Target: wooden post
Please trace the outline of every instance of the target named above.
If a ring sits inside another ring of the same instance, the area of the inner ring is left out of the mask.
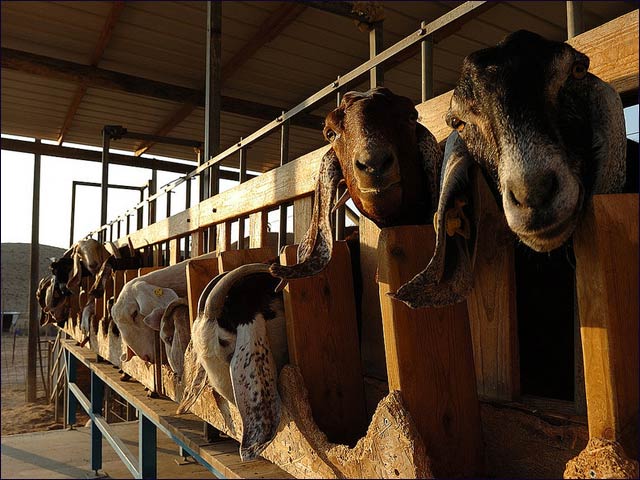
[[[32,204],[32,230],[30,254],[30,274],[28,340],[27,371],[26,386],[26,402],[35,402],[37,397],[36,370],[37,349],[39,340],[39,306],[35,296],[39,281],[39,228],[40,206],[40,186],[41,158],[40,154],[34,154],[34,168]],[[35,142],[40,143],[39,138]]]
[[[498,206],[484,178],[480,176],[479,185],[482,210],[479,226],[479,234],[474,271],[474,287],[467,300],[467,304],[473,344],[474,360],[478,393],[481,397],[509,401],[518,397],[520,388],[516,304],[514,238],[507,225],[504,215]]]
[[[223,251],[230,250],[231,244],[231,221],[226,221],[222,223],[215,226],[215,230],[217,238],[215,243],[219,252]]]
[[[294,238],[294,242],[299,244],[302,240],[308,229],[311,222],[313,209],[313,196],[306,196],[293,202],[293,218]]]
[[[249,248],[258,248],[266,245],[268,229],[267,230],[268,225],[267,218],[268,216],[266,211],[261,211],[249,215]]]
[[[392,299],[385,294],[395,291],[428,264],[435,245],[435,235],[432,226],[404,226],[381,230],[378,249],[379,261],[379,282],[389,383],[389,390],[400,390],[404,401],[425,443],[435,477],[475,476],[483,473],[483,453],[479,405],[477,396],[473,362],[473,353],[466,306],[464,302],[450,307],[411,309],[403,303]]]
[[[226,272],[248,263],[260,263],[275,259],[277,255],[277,250],[274,245],[257,248],[238,250],[232,250],[220,252],[218,259],[219,272]]]
[[[192,259],[186,264],[187,292],[187,298],[189,307],[191,326],[197,315],[197,309],[199,297],[206,286],[219,272],[218,267],[218,259],[214,257],[212,258],[196,259]]]
[[[364,394],[364,388],[359,355],[357,323],[353,291],[350,252],[345,242],[335,242],[331,261],[324,271],[313,277],[291,280],[284,290],[284,294],[290,362],[299,367],[307,389],[314,419],[319,427],[333,443],[351,443],[364,434],[367,421]],[[297,260],[297,245],[285,246],[280,258],[283,265],[294,265]]]
[[[179,239],[172,239],[168,242],[169,246],[169,265],[174,265],[180,262],[180,244]]]
[[[574,248],[576,260],[576,282],[582,341],[589,436],[619,442],[631,460],[638,457],[638,419],[639,397],[638,372],[639,357],[638,348],[638,194],[620,194],[616,195],[596,195],[588,206],[574,236]]]

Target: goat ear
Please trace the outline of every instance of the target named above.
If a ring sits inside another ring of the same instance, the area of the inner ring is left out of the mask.
[[[298,264],[291,266],[283,266],[275,263],[271,265],[270,271],[273,276],[283,279],[277,290],[281,289],[288,279],[312,276],[322,271],[327,265],[332,256],[333,238],[330,217],[339,183],[344,177],[337,156],[331,148],[322,158],[315,190],[314,206],[311,223],[303,239],[299,245],[297,255]]]
[[[206,386],[208,382],[206,372],[202,366],[198,361],[194,350],[192,341],[190,341],[184,355],[183,381],[186,386],[183,392],[181,401],[177,409],[178,414],[186,413],[190,409]]]
[[[159,331],[160,329],[160,322],[165,311],[165,308],[157,307],[153,311],[143,318],[143,322],[149,327],[154,330]]]
[[[472,159],[458,133],[454,131],[447,140],[442,171],[441,188],[437,211],[434,217],[434,228],[436,232],[436,244],[432,258],[426,268],[398,290],[392,297],[402,301],[413,308],[446,306],[465,300],[473,285],[472,271],[475,255],[480,204],[480,199],[478,191],[479,172],[477,164]]]
[[[257,315],[251,323],[238,325],[235,351],[230,364],[230,371],[233,388],[235,403],[242,419],[243,429],[240,453],[242,460],[249,460],[257,457],[275,436],[280,422],[281,408],[281,402],[277,388],[277,370],[275,362],[271,353],[266,328],[266,321],[261,315]]]
[[[82,268],[80,252],[78,251],[77,244],[71,255],[73,262],[73,267],[71,276],[68,280],[66,285],[68,290],[74,294],[78,294],[80,290],[80,286],[82,275]]]
[[[440,188],[440,173],[443,156],[442,148],[430,131],[422,125],[418,123],[416,125],[417,143],[421,158],[422,167],[426,177],[427,184],[430,194],[430,210],[429,215],[433,215],[438,204],[438,195]]]
[[[101,268],[96,276],[95,280],[88,293],[91,296],[97,297],[101,296],[104,292],[104,283],[111,278],[112,271],[113,271],[110,259],[114,257],[110,257],[102,264]]]

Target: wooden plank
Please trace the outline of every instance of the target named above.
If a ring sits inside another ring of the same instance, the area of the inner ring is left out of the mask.
[[[113,272],[113,294],[116,299],[121,291],[124,285],[125,281],[125,271],[121,270],[117,270]]]
[[[218,262],[217,258],[209,258],[205,259],[192,259],[187,262],[186,270],[187,282],[187,294],[191,323],[192,325],[197,315],[197,307],[199,298],[202,292],[211,279],[212,279],[219,273],[218,266]]]
[[[142,267],[138,269],[138,276],[142,276],[157,270],[159,270],[163,267],[157,266],[152,266],[150,267]]]
[[[300,243],[307,231],[311,222],[313,209],[313,196],[309,195],[299,199],[293,202],[293,216],[294,238],[294,243]]]
[[[567,43],[590,57],[589,71],[612,85],[618,92],[623,93],[638,89],[638,79],[639,11],[637,9],[571,39]]]
[[[174,265],[180,262],[180,243],[178,239],[171,239],[169,242],[169,265]]]
[[[370,220],[361,215],[359,223],[360,263],[362,280],[361,323],[361,341],[362,359],[364,374],[382,380],[386,379],[387,373],[379,292],[377,282],[378,259],[377,252],[380,229]]]
[[[474,286],[467,300],[467,305],[473,343],[474,361],[478,393],[482,398],[513,401],[520,393],[516,304],[515,265],[514,248],[515,238],[509,229],[503,213],[497,204],[486,182],[480,175],[480,193],[482,212],[479,221],[479,233],[474,270]]]
[[[620,442],[631,460],[637,458],[639,389],[638,378],[638,202],[638,194],[621,194],[617,195],[596,195],[588,206],[574,236],[574,248],[576,260],[576,280],[583,352],[589,434],[591,438],[597,437]]]
[[[443,308],[429,308],[413,309],[387,296],[387,292],[394,292],[423,268],[431,258],[435,244],[435,235],[432,226],[403,226],[381,230],[378,249],[379,267],[378,273],[389,384],[389,390],[399,389],[425,443],[435,476],[476,476],[483,472],[483,453],[479,411],[473,363],[473,353],[465,303]]]
[[[249,248],[258,248],[266,245],[268,229],[268,211],[260,211],[249,215]]]
[[[227,221],[220,224],[217,224],[215,228],[216,234],[216,247],[219,252],[230,250],[231,246],[231,222]]]
[[[130,281],[139,276],[139,269],[132,269],[128,270],[124,270],[124,280],[125,284]]]
[[[359,355],[357,323],[353,290],[350,254],[345,241],[334,242],[333,255],[326,269],[319,274],[309,278],[290,280],[284,290],[284,294],[290,362],[299,368],[305,381],[315,422],[333,443],[352,443],[364,433],[367,421],[364,397],[364,388]],[[283,265],[291,265],[297,263],[297,245],[285,246],[280,258]]]
[[[265,247],[239,250],[232,250],[220,252],[218,259],[219,272],[228,272],[242,265],[252,263],[261,263],[275,260],[277,256],[277,249],[273,246],[269,247]]]

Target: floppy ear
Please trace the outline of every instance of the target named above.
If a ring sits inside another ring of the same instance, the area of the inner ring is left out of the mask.
[[[111,278],[112,270],[111,259],[115,257],[109,257],[102,265],[97,275],[93,284],[89,290],[88,295],[96,297],[101,296],[104,292],[104,284],[107,280]]]
[[[281,402],[277,388],[277,369],[270,349],[266,331],[266,321],[262,315],[257,315],[251,323],[238,325],[237,332],[236,346],[230,365],[230,371],[233,388],[235,403],[242,419],[243,429],[240,454],[243,461],[256,458],[276,435],[281,416]]]
[[[437,207],[440,187],[440,173],[443,155],[441,146],[438,143],[434,136],[429,130],[419,123],[417,123],[416,128],[418,148],[421,158],[422,167],[426,177],[430,195],[430,208],[432,209],[429,215],[432,215]]]
[[[162,318],[165,311],[165,308],[160,307],[156,307],[153,311],[143,318],[143,322],[152,329],[158,331],[160,330],[160,322]]]
[[[399,289],[395,294],[389,294],[391,297],[402,301],[412,308],[445,306],[463,301],[469,293],[473,284],[472,271],[475,255],[480,204],[478,185],[480,172],[477,164],[473,161],[457,131],[453,131],[449,137],[446,144],[442,170],[441,189],[437,211],[434,217],[434,228],[436,232],[436,244],[432,258],[427,267]]]
[[[74,294],[78,294],[80,289],[80,285],[82,276],[82,272],[81,257],[76,244],[71,255],[73,262],[73,267],[71,276],[68,280],[66,285],[68,290]]]
[[[179,414],[185,413],[190,409],[206,386],[208,382],[207,374],[203,367],[198,360],[194,350],[192,341],[190,341],[185,352],[184,358],[183,381],[186,386],[183,392],[181,401],[175,413]]]
[[[320,272],[327,266],[332,254],[333,238],[330,218],[336,195],[338,185],[343,178],[342,171],[337,156],[331,148],[322,158],[318,178],[315,189],[314,207],[310,226],[298,248],[297,256],[298,264],[291,266],[283,266],[275,263],[271,265],[270,272],[274,276],[282,279],[276,291],[284,287],[288,279],[312,276]]]

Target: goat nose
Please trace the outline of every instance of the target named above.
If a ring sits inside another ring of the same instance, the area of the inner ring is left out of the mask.
[[[557,192],[558,188],[558,179],[554,172],[547,172],[546,174],[534,176],[528,179],[521,179],[508,183],[508,200],[513,206],[525,208],[540,208],[550,203]]]
[[[394,156],[390,153],[385,152],[385,153],[371,155],[364,157],[362,157],[355,162],[356,168],[361,171],[371,175],[381,175],[391,168],[394,162]]]

